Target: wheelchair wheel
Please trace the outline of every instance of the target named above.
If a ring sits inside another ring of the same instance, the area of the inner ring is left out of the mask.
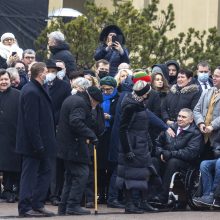
[[[195,169],[187,171],[186,176],[185,182],[186,196],[187,202],[189,206],[192,210],[199,210],[204,209],[198,206],[193,202],[193,198],[196,197],[201,196],[202,190],[200,182],[200,173],[199,169]]]

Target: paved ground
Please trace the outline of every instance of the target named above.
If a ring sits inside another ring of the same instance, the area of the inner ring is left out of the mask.
[[[99,206],[99,210],[98,215],[94,215],[94,210],[91,209],[92,213],[91,215],[87,216],[58,216],[51,218],[39,218],[42,219],[53,219],[57,220],[62,219],[66,220],[70,219],[75,220],[216,220],[214,219],[219,220],[220,218],[220,212],[218,211],[201,212],[197,211],[170,212],[150,213],[143,214],[139,215],[133,215],[124,214],[122,209],[114,209],[106,208],[106,206]],[[17,216],[17,203],[14,204],[0,203],[0,219],[14,219],[19,216]],[[52,211],[57,212],[57,207],[47,205],[47,208]],[[30,218],[33,219],[35,218]]]

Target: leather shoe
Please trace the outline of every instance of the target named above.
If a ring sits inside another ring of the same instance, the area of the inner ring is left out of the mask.
[[[74,206],[76,207],[67,208],[66,213],[68,215],[90,215],[91,214],[90,210],[87,210],[79,206]]]
[[[135,206],[133,202],[127,202],[125,208],[125,213],[128,214],[143,214],[144,212],[145,211]]]
[[[107,207],[112,208],[125,208],[125,205],[121,204],[117,199],[115,199],[112,201],[107,203]]]
[[[43,208],[35,209],[35,211],[37,211],[42,214],[46,217],[56,216],[54,215],[56,214],[46,209],[44,208],[46,207],[41,207]]]
[[[153,207],[145,200],[140,203],[140,207],[138,207],[145,211],[148,212],[158,212],[158,209]]]
[[[22,217],[45,217],[45,215],[37,211],[31,209],[31,210],[28,211],[24,213],[19,213],[19,216]]]
[[[54,206],[58,206],[60,202],[59,201],[58,199],[53,199],[52,201],[51,199],[51,204]]]

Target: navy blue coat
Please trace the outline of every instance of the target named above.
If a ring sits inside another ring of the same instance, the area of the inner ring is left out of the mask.
[[[63,102],[67,97],[71,95],[71,86],[69,82],[56,78],[53,82],[53,85],[49,86],[49,93],[51,97],[55,119],[55,122],[56,126],[58,124],[61,107]]]
[[[22,88],[19,103],[18,123],[17,128],[17,134],[16,151],[20,154],[28,156],[35,157],[36,155],[36,151],[43,147],[45,148],[45,157],[52,157],[56,156],[56,149],[55,130],[54,117],[52,109],[52,103],[50,98],[48,94],[41,84],[35,80],[32,80]]]
[[[97,61],[101,59],[103,59],[107,60],[110,64],[109,75],[114,77],[116,74],[118,70],[118,66],[122,63],[130,63],[128,51],[127,49],[123,47],[124,52],[122,56],[118,51],[114,49],[110,49],[109,51],[106,51],[106,44],[101,44],[96,50],[94,57],[95,60]]]

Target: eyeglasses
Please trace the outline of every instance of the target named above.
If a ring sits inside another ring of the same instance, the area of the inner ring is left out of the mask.
[[[4,41],[14,41],[14,39],[12,38],[8,38],[4,39]]]
[[[28,59],[35,59],[35,57],[33,56],[26,56],[23,58]]]
[[[104,92],[108,92],[113,91],[113,88],[102,88],[100,89]]]

